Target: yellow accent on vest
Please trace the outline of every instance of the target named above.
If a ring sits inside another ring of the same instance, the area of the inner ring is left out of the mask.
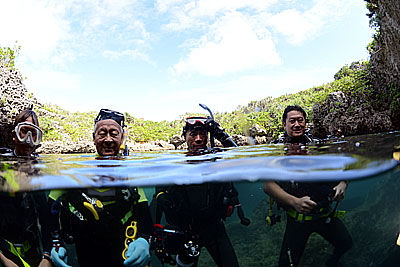
[[[315,219],[325,218],[330,216],[332,212],[333,211],[330,211],[325,214],[319,215],[320,214],[312,215],[307,215],[300,213],[293,209],[290,209],[286,211],[289,216],[300,222],[305,221],[311,221]],[[335,218],[343,218],[345,215],[346,211],[336,210],[333,215],[332,217]]]
[[[1,173],[1,174],[5,179],[10,186],[13,191],[18,191],[20,187],[19,188],[19,184],[15,181],[15,171],[12,169],[8,169]]]
[[[22,253],[23,255],[22,249],[24,252],[29,250],[30,249],[30,245],[28,241],[25,241],[21,246],[15,247],[14,244],[7,240],[4,240],[8,243],[9,247],[9,251],[20,259],[24,266],[25,267],[30,267],[30,266],[21,256]]]

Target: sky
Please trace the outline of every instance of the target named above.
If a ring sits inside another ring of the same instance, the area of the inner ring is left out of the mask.
[[[187,112],[196,113],[205,111],[197,104],[204,103],[214,112],[231,112],[239,106],[245,106],[251,101],[293,93],[331,82],[335,73],[343,66],[359,60],[367,60],[369,56],[366,47],[371,40],[373,33],[369,26],[365,1],[357,0],[185,0],[0,0],[1,11],[0,23],[7,27],[0,27],[0,46],[12,46],[16,43],[22,47],[16,65],[26,79],[23,84],[43,103],[52,103],[70,111],[97,111],[104,107],[127,113],[135,117],[156,121],[177,119]]]

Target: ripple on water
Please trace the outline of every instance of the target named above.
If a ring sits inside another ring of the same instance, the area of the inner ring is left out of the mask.
[[[309,181],[346,180],[366,178],[388,171],[397,166],[398,162],[392,159],[393,147],[400,144],[398,132],[382,134],[369,135],[330,140],[323,143],[307,146],[265,145],[249,146],[225,149],[220,152],[195,156],[188,156],[182,151],[142,152],[118,159],[98,159],[93,155],[44,155],[36,160],[8,158],[2,158],[0,162],[2,169],[2,181],[0,185],[2,191],[10,191],[63,188],[124,186],[150,186],[175,183],[180,184],[200,183],[218,181],[290,180]]]

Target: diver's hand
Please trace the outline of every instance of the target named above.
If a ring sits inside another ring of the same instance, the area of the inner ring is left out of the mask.
[[[52,263],[48,260],[46,259],[42,259],[39,265],[39,267],[52,267]]]
[[[294,202],[292,205],[295,210],[300,213],[309,213],[313,210],[312,209],[318,204],[311,200],[312,199],[308,196],[306,196],[299,198],[295,198]]]
[[[59,247],[58,251],[58,253],[54,247],[53,248],[51,251],[51,259],[54,265],[58,267],[71,267],[71,266],[67,264],[68,260],[67,252],[65,248],[63,247]]]
[[[333,200],[335,200],[339,202],[344,198],[346,187],[347,189],[347,182],[343,181],[340,181],[338,185],[333,188],[334,191],[335,189],[335,194],[333,198]]]
[[[17,267],[19,266],[5,256],[1,251],[0,253],[0,265],[6,267]]]
[[[139,238],[132,242],[130,243],[127,252],[127,259],[123,262],[124,266],[135,267],[145,267],[148,263],[150,259],[149,247],[150,247],[149,243],[143,238]]]
[[[218,137],[216,136],[220,136],[223,135],[224,131],[222,127],[219,124],[219,123],[212,119],[209,119],[207,122],[207,127],[210,133],[213,134],[217,139]]]

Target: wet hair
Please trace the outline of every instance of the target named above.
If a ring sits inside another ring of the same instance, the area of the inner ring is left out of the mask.
[[[282,119],[283,122],[286,123],[287,115],[290,111],[298,111],[302,113],[304,117],[305,121],[307,119],[306,116],[306,111],[305,113],[304,109],[297,105],[290,105],[286,107],[283,114]]]
[[[39,123],[38,118],[36,114],[33,110],[23,110],[16,116],[14,124],[14,127],[16,127],[19,123],[24,122],[30,117],[32,117],[32,120],[33,124],[39,127]]]

